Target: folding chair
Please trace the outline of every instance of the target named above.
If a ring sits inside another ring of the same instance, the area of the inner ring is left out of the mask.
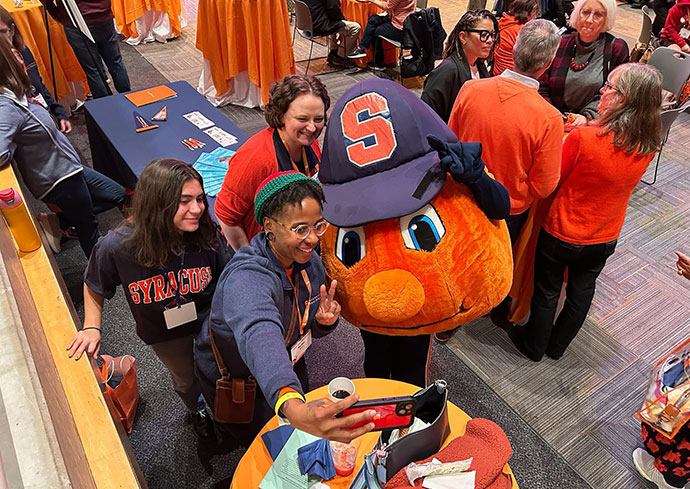
[[[653,52],[648,61],[648,64],[654,66],[661,72],[663,79],[663,88],[675,95],[674,100],[678,100],[683,88],[690,77],[690,57],[687,53],[666,47],[659,47]]]
[[[660,158],[664,145],[668,139],[671,127],[680,114],[687,111],[690,111],[690,99],[682,106],[675,109],[670,109],[662,112],[661,116],[662,130],[661,128],[662,138],[661,146],[658,152],[655,167],[653,179],[650,183],[642,179],[641,182],[651,186],[656,182]]]
[[[652,33],[653,17],[652,19],[653,13],[646,4],[644,5],[641,10],[643,17],[641,32],[638,38],[638,43],[643,45],[648,46],[651,39]]]
[[[312,52],[314,43],[324,46],[327,46],[316,41],[317,39],[321,39],[328,36],[314,36],[313,31],[311,13],[307,5],[301,0],[294,0],[295,14],[295,26],[293,32],[292,44],[294,44],[296,32],[299,32],[301,36],[310,41],[310,51],[305,72],[305,74],[308,74],[309,66],[312,59]],[[323,59],[327,56],[322,56],[314,59]],[[296,63],[306,61],[301,59],[300,61],[296,61]]]

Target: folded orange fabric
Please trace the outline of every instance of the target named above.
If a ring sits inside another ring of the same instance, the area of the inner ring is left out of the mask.
[[[464,435],[457,437],[438,453],[417,463],[426,463],[435,458],[445,463],[473,458],[469,471],[475,471],[475,489],[510,489],[513,485],[511,475],[501,472],[513,453],[509,440],[501,428],[489,419],[476,418],[469,421]],[[404,467],[383,487],[387,489],[410,489],[422,486],[423,478],[416,479],[414,486],[410,486]]]

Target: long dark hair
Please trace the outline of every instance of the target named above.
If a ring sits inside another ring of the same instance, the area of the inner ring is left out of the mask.
[[[216,250],[220,244],[216,225],[209,215],[207,198],[204,194],[205,210],[200,219],[198,230],[180,234],[173,222],[179,205],[183,185],[191,179],[197,180],[203,187],[202,177],[196,170],[186,163],[175,159],[156,159],[149,163],[140,175],[134,193],[130,218],[122,224],[132,227],[132,232],[125,239],[123,243],[131,252],[135,262],[144,267],[164,267],[173,257],[181,254],[183,249],[189,251]]]
[[[443,59],[457,52],[460,58],[466,58],[460,42],[459,34],[475,27],[481,19],[488,19],[492,21],[494,30],[498,36],[493,40],[493,44],[489,56],[485,59],[492,61],[495,48],[500,40],[500,36],[498,22],[493,14],[489,10],[483,9],[469,10],[461,17],[450,34],[448,35],[443,55]]]
[[[0,6],[0,22],[4,23],[8,28],[13,28],[14,31],[12,40],[12,44],[14,48],[21,52],[22,52],[25,46],[24,41],[19,30],[16,25],[12,16],[4,7]]]
[[[12,51],[12,47],[5,38],[0,38],[0,87],[6,88],[14,93],[19,98],[31,94],[31,82],[23,67],[17,59]]]
[[[602,112],[595,122],[604,128],[601,134],[614,133],[614,145],[618,148],[624,148],[628,153],[636,152],[642,155],[651,154],[657,151],[661,144],[661,121],[662,77],[659,71],[651,65],[636,63],[626,63],[615,68],[611,73],[610,77],[617,75],[615,90],[624,98],[623,103],[619,106]]]

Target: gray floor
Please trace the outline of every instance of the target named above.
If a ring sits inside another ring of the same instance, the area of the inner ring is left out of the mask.
[[[184,408],[172,390],[164,368],[150,350],[135,335],[133,322],[123,294],[120,290],[115,298],[107,302],[104,311],[103,353],[132,354],[137,359],[141,401],[130,440],[150,488],[175,488],[226,487],[243,450],[232,446],[198,446],[185,417]],[[558,453],[482,380],[447,347],[434,346],[431,371],[432,378],[443,378],[449,382],[452,401],[474,417],[486,417],[498,423],[508,434],[514,450],[510,463],[522,488],[582,488],[591,487]],[[363,348],[357,329],[344,323],[335,333],[316,343],[309,353],[311,387],[322,385],[336,375],[362,376]],[[72,240],[56,257],[72,297],[81,315],[83,307],[81,282],[85,259],[77,243]],[[129,69],[134,89],[166,81],[134,48],[122,45],[123,56]],[[87,164],[91,163],[82,114],[74,117],[75,129],[70,138]],[[243,129],[263,127],[261,113],[250,109],[239,111],[225,109]],[[341,93],[353,82],[350,74],[325,75],[324,80],[333,94]],[[122,219],[118,211],[111,211],[100,216],[102,232],[114,226]]]

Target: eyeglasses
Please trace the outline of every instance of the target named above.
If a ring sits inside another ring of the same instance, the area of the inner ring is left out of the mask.
[[[603,86],[606,90],[610,89],[620,93],[620,90],[616,87],[607,81],[606,81]]]
[[[598,22],[603,20],[606,16],[606,13],[604,12],[588,9],[583,9],[580,14],[583,18],[587,18],[591,15],[593,19],[593,20]]]
[[[469,32],[474,32],[479,34],[480,41],[485,42],[487,42],[490,38],[493,40],[497,39],[498,33],[495,31],[484,30],[476,29],[467,29],[464,31]]]
[[[324,219],[318,221],[312,226],[305,224],[300,224],[293,227],[289,227],[276,219],[270,218],[280,225],[286,229],[294,233],[299,239],[304,240],[310,235],[313,230],[317,237],[323,236],[330,224]]]

